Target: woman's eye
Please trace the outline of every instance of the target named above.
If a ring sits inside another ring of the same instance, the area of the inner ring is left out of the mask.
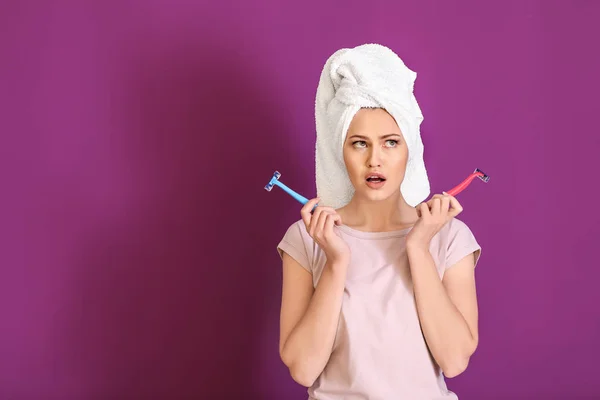
[[[395,147],[398,143],[398,141],[396,140],[387,140],[386,143],[388,146],[389,147]]]
[[[366,144],[364,141],[357,141],[353,142],[354,147],[362,148],[367,145]]]

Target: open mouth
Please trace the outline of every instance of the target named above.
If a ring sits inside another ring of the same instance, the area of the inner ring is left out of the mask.
[[[366,181],[372,183],[380,183],[385,181],[386,180],[384,177],[380,176],[370,176],[368,177],[367,177]]]
[[[379,183],[385,181],[385,179],[381,178],[367,178],[367,182],[375,183]]]

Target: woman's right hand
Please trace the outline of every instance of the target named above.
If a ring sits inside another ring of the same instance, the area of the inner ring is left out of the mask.
[[[320,199],[314,198],[309,201],[302,207],[301,212],[302,219],[310,236],[321,248],[325,252],[328,262],[348,262],[350,257],[350,249],[346,242],[334,230],[334,225],[342,225],[341,216],[331,207],[317,206],[312,214],[311,211]]]

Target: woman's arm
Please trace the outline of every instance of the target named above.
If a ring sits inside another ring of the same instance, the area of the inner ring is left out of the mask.
[[[294,380],[303,386],[310,387],[323,370],[329,359],[335,338],[340,312],[348,262],[344,260],[338,261],[332,264],[326,264],[317,286],[313,289],[312,275],[303,268],[287,253],[283,253],[283,277],[282,300],[280,323],[280,355],[282,360],[289,369]]]
[[[475,263],[474,252],[465,257],[446,271],[443,280],[440,279],[432,256],[428,247],[416,245],[407,245],[407,250],[418,312],[422,330],[428,346],[434,358],[443,371],[445,376],[451,378],[457,376],[466,369],[470,358],[478,345],[478,331],[477,324],[478,314],[474,270]]]

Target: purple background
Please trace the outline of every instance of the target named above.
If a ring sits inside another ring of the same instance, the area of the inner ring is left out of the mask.
[[[4,1],[0,3],[0,148],[2,195],[0,202],[0,399],[305,399],[305,389],[293,383],[277,354],[281,270],[275,247],[287,227],[299,217],[299,204],[277,188],[269,194],[262,189],[275,169],[282,172],[282,181],[310,198],[314,195],[314,96],[319,75],[326,58],[337,49],[375,41],[392,47],[418,75],[415,92],[425,115],[422,131],[433,190],[438,193],[458,183],[477,166],[493,177],[488,185],[476,181],[459,198],[465,208],[461,218],[469,224],[484,248],[478,272],[481,343],[466,373],[447,382],[462,400],[600,398],[598,367],[600,323],[597,258],[590,250],[599,243],[597,167],[600,54],[597,49],[599,1],[496,1],[347,2],[147,1]]]

